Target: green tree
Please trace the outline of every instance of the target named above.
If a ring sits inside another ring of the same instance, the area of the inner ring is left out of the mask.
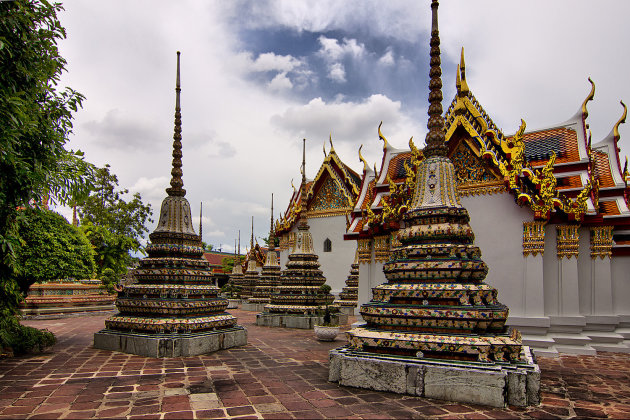
[[[130,251],[139,251],[139,243],[127,235],[116,234],[106,227],[94,225],[90,223],[79,226],[91,244],[95,252],[96,272],[98,277],[101,278],[105,270],[110,269],[117,275],[122,275],[127,271],[127,267],[131,262]]]
[[[81,230],[67,222],[64,217],[52,211],[35,208],[27,208],[20,219],[18,232],[22,242],[17,251],[17,277],[20,288],[25,293],[33,282],[71,278],[80,279],[91,278],[95,271],[94,252],[89,241]]]
[[[222,268],[224,273],[231,273],[233,269],[234,265],[234,257],[226,257],[222,258]],[[241,263],[245,261],[245,256],[240,256],[240,259]]]
[[[62,9],[61,5],[35,0],[17,0],[0,3],[0,318],[17,313],[17,306],[21,298],[16,276],[16,251],[19,245],[18,228],[19,208],[29,207],[29,203],[43,203],[47,198],[66,205],[74,195],[79,195],[92,187],[92,166],[84,160],[81,152],[64,149],[72,128],[72,119],[84,97],[70,88],[58,89],[57,84],[66,64],[65,59],[58,54],[57,41],[65,38],[66,34],[57,17],[57,13]]]
[[[136,252],[144,252],[140,240],[148,230],[145,223],[154,221],[150,218],[152,212],[150,204],[143,204],[140,193],[135,193],[129,202],[122,198],[129,193],[128,189],[119,189],[117,176],[111,173],[109,164],[96,170],[96,177],[94,190],[87,196],[77,198],[77,206],[82,228],[96,251],[97,274],[101,278],[104,269],[111,268],[117,276],[124,274],[134,258],[129,253]]]
[[[150,217],[152,213],[150,204],[143,204],[140,193],[135,193],[130,201],[124,201],[123,196],[129,193],[128,189],[118,190],[118,177],[110,172],[110,165],[106,164],[104,168],[97,168],[94,191],[82,200],[78,200],[78,211],[81,222],[108,228],[114,234],[127,236],[138,243],[147,231],[146,222],[154,222]]]
[[[202,241],[202,246],[205,251],[211,251],[213,250],[213,246],[212,244],[208,244]]]

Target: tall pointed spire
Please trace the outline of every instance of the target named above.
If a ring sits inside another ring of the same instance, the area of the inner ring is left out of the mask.
[[[251,230],[250,247],[250,253],[253,253],[254,245],[254,237],[253,232],[254,222],[254,218],[252,215]]]
[[[199,235],[201,240],[203,240],[202,235],[202,227],[203,209],[203,203],[201,200],[200,205],[200,213],[199,230]]]
[[[305,165],[305,144],[306,140],[304,137],[303,142],[303,155],[302,166],[301,173],[302,171],[301,193],[301,198],[300,196],[301,204],[301,210],[306,211],[306,186]]]
[[[172,170],[171,172],[172,178],[170,182],[171,187],[167,188],[166,191],[169,196],[185,196],[186,191],[183,188],[183,182],[182,178],[183,174],[182,167],[182,137],[180,97],[181,88],[180,83],[180,53],[178,50],[177,55],[176,90],[175,121],[174,125]]]
[[[426,136],[426,146],[424,150],[424,155],[427,159],[432,156],[446,156],[447,152],[447,148],[445,141],[443,110],[441,102],[443,98],[442,91],[440,48],[440,43],[438,25],[438,0],[432,0],[431,8],[432,10],[432,26],[430,44],[430,81],[429,85],[430,91],[429,97],[428,120],[427,127],[429,131]]]
[[[240,229],[238,232],[238,255],[240,259]]]
[[[275,234],[274,230],[273,209],[273,194],[272,192],[271,201],[271,207],[270,228],[268,248],[269,251],[273,251],[275,248]]]

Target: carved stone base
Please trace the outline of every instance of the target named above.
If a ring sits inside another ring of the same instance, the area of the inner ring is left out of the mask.
[[[262,326],[279,327],[303,329],[313,329],[315,325],[319,325],[324,323],[323,316],[294,315],[292,314],[280,314],[260,313],[257,314],[256,325]],[[339,314],[331,315],[332,322],[337,325],[342,325],[347,323],[348,315],[340,313]]]
[[[247,345],[247,329],[238,326],[219,331],[184,334],[149,334],[131,333],[105,329],[94,334],[94,348],[128,353],[146,357],[163,358],[195,356],[233,347]]]
[[[248,311],[258,312],[262,312],[264,310],[264,306],[268,303],[260,303],[244,301],[241,305],[241,310]]]
[[[337,382],[341,385],[446,400],[505,408],[506,404],[517,406],[539,405],[540,401],[540,368],[536,365],[528,347],[523,346],[523,358],[526,362],[517,364],[499,363],[480,363],[407,358],[355,351],[342,347],[330,351],[329,381]]]

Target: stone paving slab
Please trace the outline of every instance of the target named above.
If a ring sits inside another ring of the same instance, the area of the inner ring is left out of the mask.
[[[249,345],[206,355],[168,359],[154,359],[92,348],[92,335],[103,327],[105,316],[88,316],[63,319],[24,321],[27,325],[49,329],[57,335],[58,342],[51,351],[43,354],[0,361],[0,418],[133,418],[256,418],[260,419],[329,418],[382,419],[395,418],[607,418],[630,418],[630,355],[609,353],[592,356],[563,355],[556,359],[539,357],[542,374],[542,405],[524,409],[513,407],[497,409],[345,387],[328,382],[328,350],[345,344],[345,338],[326,343],[315,341],[312,331],[255,326],[255,313],[237,310],[230,310],[248,330]]]

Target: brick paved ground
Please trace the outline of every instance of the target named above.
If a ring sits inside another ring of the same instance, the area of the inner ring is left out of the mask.
[[[240,323],[249,329],[249,344],[244,347],[191,358],[153,359],[92,349],[92,334],[104,326],[104,316],[90,316],[51,320],[26,321],[26,324],[55,331],[59,343],[46,354],[0,361],[0,418],[185,418],[422,418],[429,417],[448,418],[605,417],[630,418],[630,355],[608,354],[597,356],[563,356],[557,359],[538,358],[542,371],[543,405],[527,409],[510,408],[501,410],[343,387],[328,382],[328,350],[343,344],[343,339],[330,344],[313,340],[312,331],[277,329],[253,326],[255,313],[233,310]]]

